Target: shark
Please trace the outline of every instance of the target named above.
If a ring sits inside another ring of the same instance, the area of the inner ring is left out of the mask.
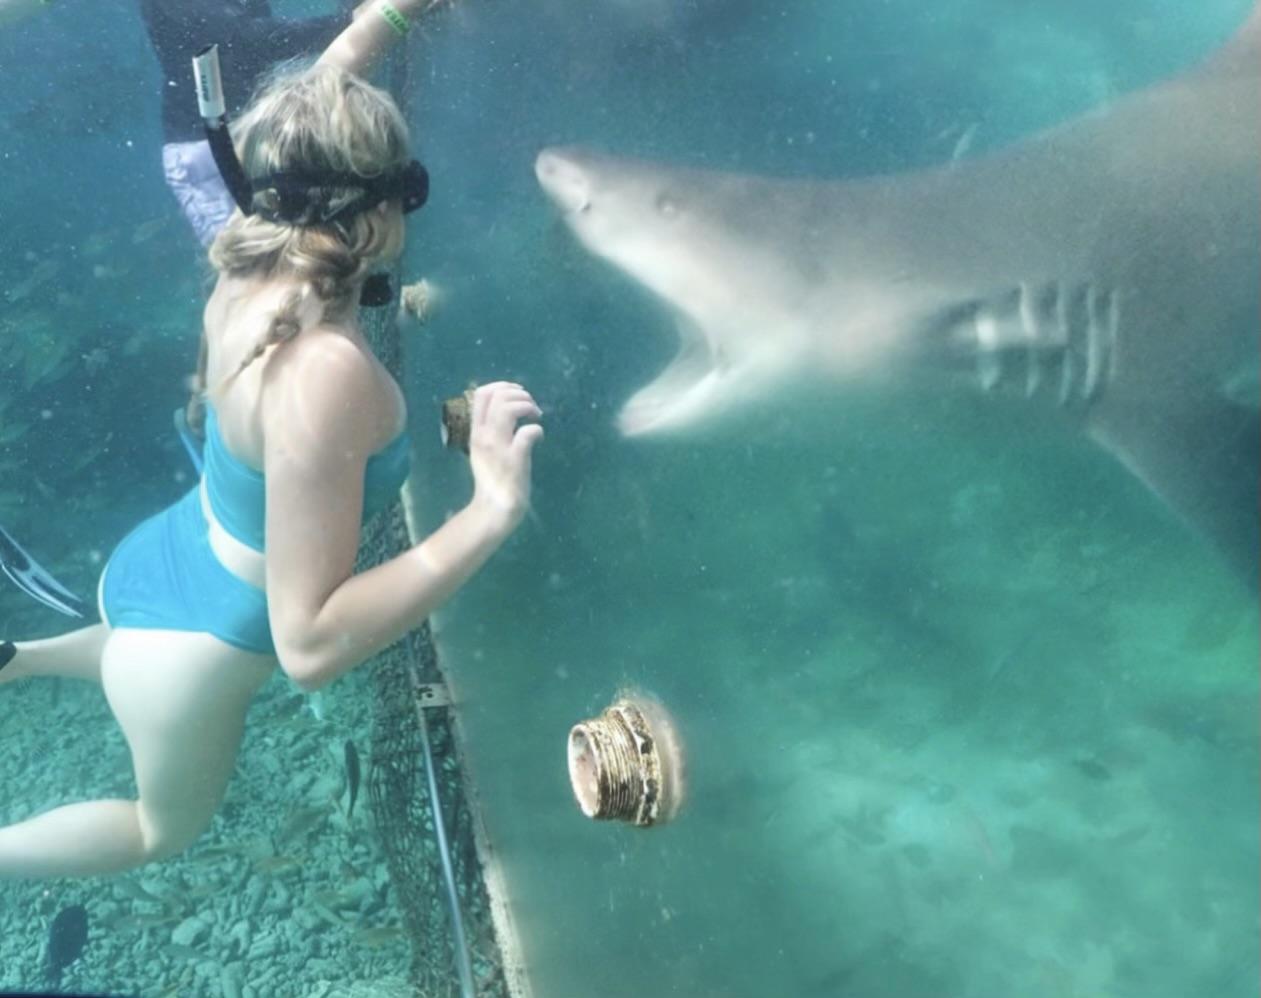
[[[1261,3],[1223,47],[1190,70],[992,152],[903,173],[822,180],[784,179],[665,165],[578,147],[546,147],[535,159],[536,178],[580,243],[650,291],[675,313],[681,346],[664,371],[633,394],[618,414],[619,429],[629,437],[688,430],[811,378],[839,382],[888,376],[942,376],[1044,408],[1101,444],[1181,517],[1213,542],[1255,587],[1258,579],[1260,426],[1257,381],[1261,304]]]

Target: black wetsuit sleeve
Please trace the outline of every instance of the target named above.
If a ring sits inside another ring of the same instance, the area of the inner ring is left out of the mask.
[[[140,6],[146,29],[166,78],[163,113],[165,141],[186,141],[200,136],[200,124],[191,87],[191,58],[210,44],[219,44],[226,94],[231,109],[238,109],[248,98],[259,78],[271,65],[298,56],[316,56],[350,23],[350,13],[297,20],[273,17],[267,0],[141,0]]]
[[[348,24],[347,17],[329,16],[301,20],[243,16],[225,26],[225,37],[231,28],[234,43],[256,47],[268,62],[277,62],[297,56],[319,54]]]

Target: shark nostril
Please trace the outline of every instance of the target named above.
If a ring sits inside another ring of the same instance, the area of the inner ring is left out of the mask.
[[[536,157],[535,168],[536,177],[543,189],[562,210],[571,214],[583,213],[590,208],[590,189],[587,176],[581,168],[565,157],[549,151],[543,151]]]
[[[555,180],[559,172],[560,163],[559,159],[555,154],[548,151],[543,151],[536,156],[535,167],[536,177],[543,182]]]

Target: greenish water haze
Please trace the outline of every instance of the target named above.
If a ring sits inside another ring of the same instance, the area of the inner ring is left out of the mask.
[[[1036,462],[964,412],[927,432],[874,405],[825,408],[824,424],[882,425],[878,445],[862,429],[841,432],[847,446],[807,446],[775,429],[750,427],[704,446],[639,447],[594,458],[580,490],[539,495],[543,527],[528,534],[441,619],[440,644],[454,666],[489,824],[508,870],[542,994],[580,994],[582,980],[601,980],[602,993],[704,995],[1250,995],[1256,973],[1256,624],[1254,607],[1147,497],[1094,455],[1041,439]],[[676,825],[647,833],[586,823],[569,798],[563,755],[568,725],[597,713],[623,685],[655,693],[675,712],[688,749],[690,802]],[[964,439],[942,458],[939,433]],[[905,502],[908,468],[915,468],[915,503]]]
[[[432,324],[409,334],[410,400],[424,516],[432,525],[468,495],[463,460],[439,449],[435,403],[473,379],[520,378],[547,408],[548,437],[538,455],[535,517],[436,623],[456,688],[489,835],[502,861],[537,998],[638,995],[732,998],[1248,998],[1258,981],[1258,619],[1256,601],[1145,491],[1082,439],[1041,426],[1032,414],[962,395],[811,392],[752,408],[720,427],[677,439],[622,441],[611,428],[616,409],[674,350],[671,320],[653,302],[578,249],[539,194],[530,167],[541,146],[569,141],[716,168],[807,176],[857,175],[947,160],[970,128],[977,153],[1177,71],[1225,39],[1249,6],[1239,0],[1011,5],[969,0],[938,10],[921,4],[464,2],[417,44],[414,104],[418,148],[434,174],[434,199],[413,225],[406,274],[438,281],[448,297]],[[65,0],[75,15],[0,36],[0,214],[5,232],[0,277],[0,521],[77,591],[92,592],[102,557],[131,525],[189,484],[169,419],[192,361],[204,276],[158,169],[157,74],[136,19]],[[598,713],[622,687],[650,690],[671,708],[687,747],[690,796],[677,823],[646,833],[587,822],[571,800],[563,754],[569,725]],[[103,706],[85,690],[10,689],[0,816],[9,821],[73,795],[127,793],[124,749]],[[354,679],[334,693],[334,720],[309,721],[278,680],[260,704],[228,807],[202,845],[249,841],[335,767],[324,748],[364,728]],[[78,887],[1,884],[0,986],[24,983],[50,909]],[[0,592],[0,635],[53,633],[63,622],[7,588]],[[111,986],[110,962],[166,940],[116,931],[95,936],[91,981]],[[312,959],[351,959],[347,941],[312,934]],[[296,0],[276,7],[296,16],[325,8]],[[328,887],[324,870],[287,883]],[[309,995],[297,980],[269,993]]]

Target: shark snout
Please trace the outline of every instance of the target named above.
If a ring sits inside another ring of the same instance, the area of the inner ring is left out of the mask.
[[[561,149],[545,149],[536,157],[535,168],[536,176],[544,191],[565,214],[575,214],[586,210],[590,204],[590,184],[585,171]]]

